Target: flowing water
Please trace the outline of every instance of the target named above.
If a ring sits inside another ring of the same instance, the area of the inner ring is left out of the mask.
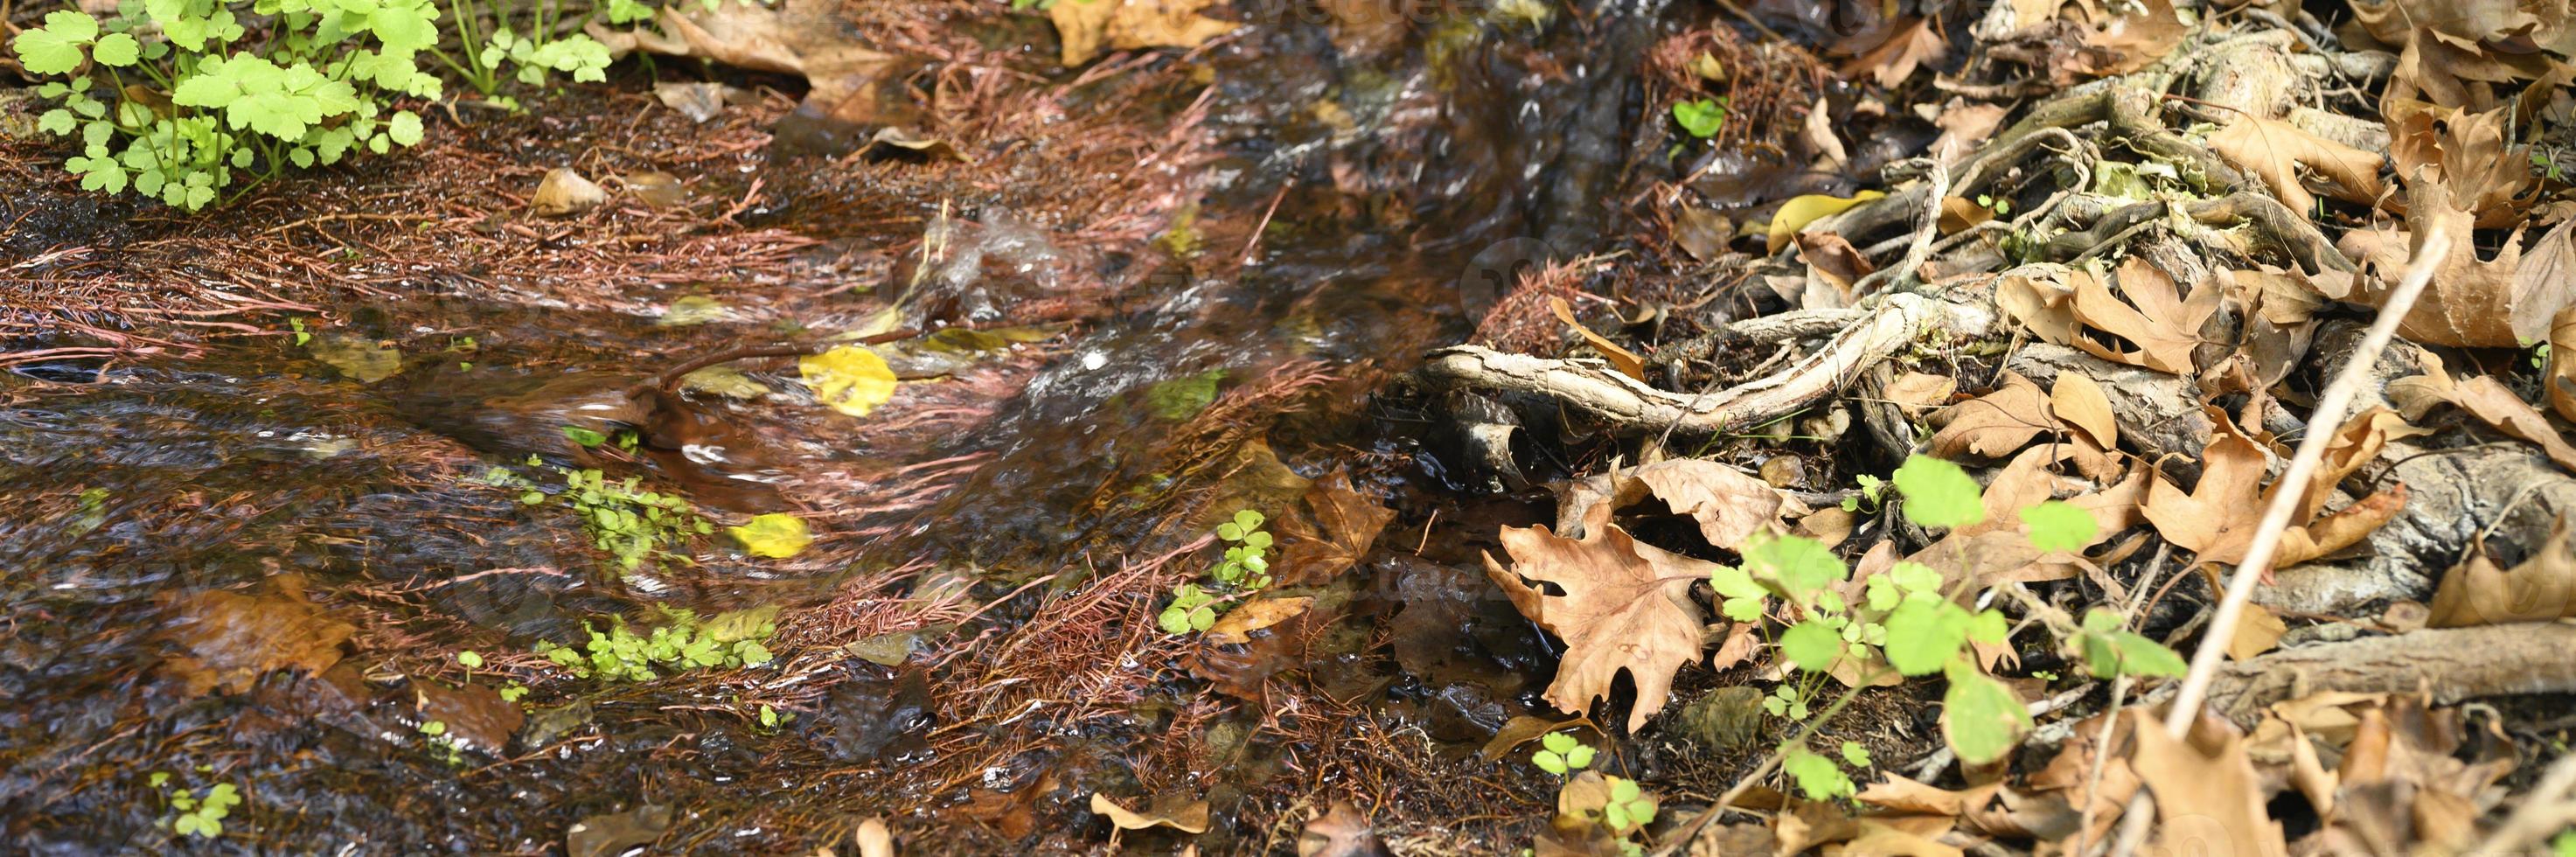
[[[507,753],[444,758],[420,735],[428,683],[399,669],[427,652],[525,653],[537,640],[573,641],[589,619],[665,603],[709,612],[763,602],[819,610],[845,582],[896,567],[964,574],[970,604],[1000,603],[966,622],[952,643],[1046,618],[1022,584],[1073,581],[1180,547],[1187,492],[1225,490],[1153,404],[1156,390],[1210,376],[1226,391],[1312,370],[1328,403],[1280,419],[1265,440],[1307,478],[1346,466],[1401,513],[1357,575],[1393,607],[1452,618],[1448,654],[1482,653],[1455,676],[1407,672],[1367,645],[1351,656],[1383,673],[1349,730],[1426,730],[1446,748],[1471,748],[1545,684],[1543,640],[1492,611],[1473,561],[1473,527],[1530,511],[1509,502],[1465,501],[1401,405],[1367,399],[1425,348],[1459,340],[1527,265],[1611,245],[1641,168],[1629,150],[1643,99],[1634,60],[1669,28],[1660,3],[1608,0],[1538,26],[1497,16],[1424,12],[1413,44],[1375,60],[1340,59],[1328,25],[1279,11],[1206,57],[1214,79],[1203,126],[1220,156],[1190,177],[1212,235],[1195,266],[1166,266],[1053,341],[940,386],[919,424],[875,431],[823,411],[689,401],[684,439],[629,460],[573,449],[559,431],[651,371],[729,342],[777,336],[774,318],[677,328],[629,311],[553,306],[487,290],[437,288],[331,308],[345,322],[302,349],[278,339],[218,345],[202,358],[24,363],[0,376],[0,696],[0,838],[29,853],[207,850],[539,852],[564,848],[568,826],[659,834],[667,850],[806,852],[855,817],[893,812],[927,849],[1083,848],[1106,832],[1077,799],[1134,780],[1119,744],[1171,733],[1068,722],[986,769],[983,786],[1048,786],[1039,831],[967,831],[922,807],[957,802],[904,768],[938,753],[980,752],[944,705],[958,664],[891,671],[855,661],[781,729],[704,713],[745,704],[692,682],[542,686],[529,703],[565,728],[523,727]],[[1003,325],[1081,266],[1111,264],[1008,211],[901,197],[834,179],[817,161],[780,158],[762,173],[774,200],[743,221],[808,237],[816,249],[885,246],[943,229],[938,254],[894,259],[890,276],[915,283],[913,307],[957,322]],[[602,463],[731,521],[843,483],[865,500],[806,512],[830,529],[868,534],[843,567],[762,563],[703,539],[694,563],[603,575],[593,543],[559,501],[535,507],[483,478],[496,465],[532,475]],[[362,617],[328,676],[279,672],[202,694],[171,678],[170,662],[204,634],[266,634],[303,612],[259,613],[231,628],[202,609],[209,591],[259,592],[260,604],[297,604],[287,583],[337,615]],[[1330,764],[1333,748],[1289,747],[1254,763],[1192,772],[1197,784],[1235,795],[1219,818],[1270,818],[1280,770]],[[171,839],[167,788],[236,783],[246,801],[214,844]],[[726,293],[817,330],[852,324],[855,312],[797,281]],[[408,366],[370,385],[314,362],[313,348],[398,340]],[[1209,690],[1170,681],[1139,692],[1168,717],[1201,717]],[[1453,752],[1425,777],[1472,780],[1482,764]],[[1256,831],[1209,840],[1222,851],[1258,848]],[[1242,732],[1259,711],[1204,728]],[[1319,120],[1318,103],[1337,104],[1346,123]],[[782,661],[819,659],[780,640]],[[1425,797],[1418,811],[1472,812]]]

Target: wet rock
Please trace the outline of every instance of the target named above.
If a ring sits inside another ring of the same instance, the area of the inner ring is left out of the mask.
[[[1714,752],[1723,753],[1741,752],[1752,748],[1761,736],[1764,713],[1762,690],[1748,686],[1733,686],[1719,689],[1685,707],[1679,719],[1681,734],[1700,746]]]
[[[594,710],[588,701],[576,701],[565,705],[542,709],[527,717],[520,738],[523,747],[534,748],[547,746],[563,736],[588,725],[593,720]]]
[[[817,726],[827,730],[834,758],[849,762],[871,762],[902,759],[927,750],[924,736],[933,719],[929,689],[921,671],[908,671],[886,679],[871,669],[854,669],[855,677],[833,688],[827,696]]]

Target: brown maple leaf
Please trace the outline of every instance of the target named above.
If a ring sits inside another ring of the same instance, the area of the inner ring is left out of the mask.
[[[2315,199],[2300,179],[2300,166],[2329,181],[2338,189],[2337,198],[2364,204],[2373,203],[2383,188],[2377,176],[2383,160],[2379,155],[2313,134],[2286,122],[2244,114],[2237,116],[2206,139],[2208,147],[2224,159],[2260,178],[2285,205],[2298,212],[2312,212]]]
[[[1931,454],[1942,459],[1957,459],[1971,455],[1987,458],[2000,458],[2014,453],[2041,434],[2053,432],[2063,427],[2051,410],[2049,395],[2022,375],[2007,370],[2002,373],[2002,386],[1991,393],[1946,407],[1930,416],[1931,423],[1940,427],[1929,442]]]
[[[2170,543],[2193,551],[2202,562],[2233,563],[2241,560],[2259,522],[2261,487],[2268,461],[2262,448],[2235,428],[2222,412],[2210,414],[2218,429],[2203,452],[2203,469],[2198,481],[2188,493],[2159,476],[2150,484],[2142,513]]]
[[[199,591],[179,597],[174,603],[176,616],[163,632],[163,637],[179,645],[186,653],[169,657],[164,668],[185,682],[189,695],[198,695],[219,687],[232,694],[247,691],[260,676],[277,669],[300,668],[312,675],[319,675],[342,659],[341,644],[355,632],[352,625],[329,618],[303,597],[300,580],[289,577],[273,578],[267,592],[254,595],[218,590]]]
[[[1396,512],[1355,491],[1346,471],[1337,471],[1310,484],[1304,496],[1312,521],[1287,516],[1279,522],[1280,534],[1288,538],[1279,562],[1282,581],[1291,585],[1324,584],[1364,559]]]
[[[1200,15],[1211,0],[1075,0],[1056,3],[1047,10],[1058,30],[1062,45],[1062,64],[1068,67],[1078,66],[1104,51],[1162,47],[1194,48],[1241,25]]]
[[[2456,205],[2447,181],[2417,180],[2408,185],[2407,231],[2357,229],[2345,235],[2338,248],[2376,273],[2377,285],[2359,290],[2356,301],[2373,305],[2383,304],[2412,258],[2426,251],[2425,243],[2438,233],[2448,249],[2415,307],[2406,316],[2399,331],[2409,339],[2428,344],[2473,347],[2519,347],[2524,343],[2544,340],[2549,335],[2551,318],[2576,302],[2576,278],[2566,277],[2565,258],[2576,239],[2567,229],[2552,229],[2529,252],[2533,262],[2527,269],[2521,231],[2511,233],[2493,259],[2481,259],[2474,236],[2475,214]]]
[[[2175,283],[2158,268],[2133,256],[2116,271],[2115,280],[2127,302],[2114,295],[2108,286],[2087,272],[2077,271],[2071,309],[2074,321],[2134,343],[2138,350],[2128,352],[2086,336],[2076,336],[2070,344],[2103,359],[2180,375],[2191,375],[2195,370],[2193,351],[2202,341],[2199,333],[2203,323],[2217,310],[2221,292],[2205,283],[2193,288],[2187,300],[2179,298]]]
[[[1717,566],[1641,544],[1609,521],[1605,505],[1587,525],[1588,538],[1577,540],[1556,536],[1543,525],[1526,528],[1503,527],[1499,535],[1512,561],[1508,568],[1488,553],[1484,558],[1488,575],[1524,615],[1564,641],[1567,648],[1544,698],[1564,711],[1581,712],[1608,695],[1619,672],[1628,671],[1638,696],[1626,724],[1631,731],[1639,728],[1668,701],[1675,671],[1699,657],[1705,617],[1690,595],[1692,583],[1707,578]],[[1553,585],[1564,594],[1552,595],[1531,581]]]
[[[1870,73],[1881,87],[1894,87],[1912,75],[1922,64],[1939,60],[1946,54],[1947,48],[1939,34],[1932,29],[1930,19],[1917,18],[1896,26],[1885,41],[1847,62],[1840,72],[1846,76],[1856,76],[1862,73]]]

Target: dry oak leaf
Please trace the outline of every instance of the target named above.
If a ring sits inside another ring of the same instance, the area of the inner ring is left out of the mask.
[[[1678,514],[1689,516],[1698,524],[1702,535],[1712,546],[1734,551],[1754,532],[1778,529],[1784,516],[1804,515],[1806,507],[1762,480],[1715,461],[1696,459],[1671,459],[1639,467],[1627,474]]]
[[[2553,319],[2548,341],[2549,350],[2543,374],[2545,398],[2551,409],[2564,419],[2576,421],[2576,306],[2559,312]],[[2576,224],[2575,219],[2560,228]],[[2568,276],[2576,276],[2576,270],[2570,270]]]
[[[2562,517],[2553,526],[2552,534],[2539,550],[2509,570],[2499,568],[2482,550],[2473,549],[2465,560],[2444,574],[2431,601],[2427,627],[2444,628],[2551,620],[2576,614],[2576,552],[2569,548],[2569,521]]]
[[[341,660],[341,644],[353,634],[355,626],[329,618],[303,597],[301,580],[291,577],[271,578],[267,592],[253,595],[217,590],[200,591],[178,597],[173,604],[176,616],[161,634],[186,652],[169,658],[164,668],[185,682],[189,696],[199,695],[219,687],[232,694],[247,691],[260,676],[278,669],[299,668],[317,676]]]
[[[2391,122],[2390,154],[2397,174],[2410,182],[2427,181],[2443,183],[2456,207],[2474,213],[2474,225],[2479,228],[2499,228],[2515,224],[2538,198],[2539,176],[2531,167],[2529,148],[2510,148],[2505,137],[2512,121],[2508,107],[2475,113],[2455,108],[2445,113],[2429,110],[2411,112]]]
[[[1091,796],[1089,808],[1092,812],[1109,818],[1118,830],[1135,830],[1156,827],[1167,827],[1187,833],[1203,833],[1210,828],[1209,803],[1202,799],[1191,799],[1176,793],[1169,793],[1158,796],[1147,810],[1142,812],[1132,811],[1104,795],[1096,793]]]
[[[1882,398],[1894,404],[1909,418],[1919,417],[1929,408],[1947,403],[1956,390],[1957,380],[1953,376],[1913,371],[1909,371],[1884,385],[1880,394]]]
[[[2202,563],[2234,563],[2241,560],[2261,516],[2260,490],[2267,466],[2266,452],[2220,412],[2209,415],[2218,428],[2203,453],[2203,470],[2192,490],[2186,493],[2158,475],[2149,488],[2142,513],[2170,543],[2194,551]]]
[[[1062,42],[1061,64],[1068,67],[1081,65],[1105,50],[1124,50],[1164,47],[1194,48],[1237,27],[1236,23],[1208,18],[1199,14],[1212,0],[1072,0],[1053,4],[1048,11]]]
[[[1222,644],[1239,644],[1249,642],[1249,632],[1267,628],[1300,615],[1309,609],[1314,601],[1314,597],[1301,596],[1278,598],[1261,598],[1249,601],[1229,611],[1210,626],[1204,634],[1206,641]]]
[[[1983,396],[1954,404],[1934,413],[1929,420],[1940,428],[1929,441],[1931,455],[1947,460],[1973,456],[1998,459],[2013,454],[2040,434],[2053,432],[2063,426],[2051,411],[2050,399],[2034,382],[2008,369],[2001,374],[2002,387]]]
[[[2106,450],[2116,448],[2117,432],[2111,404],[2107,395],[2093,378],[2081,372],[2068,371],[2060,373],[2051,390],[2050,410],[2058,420],[2085,432],[2098,447]]]
[[[1933,30],[1929,19],[1917,18],[1907,23],[1898,25],[1885,41],[1847,62],[1840,71],[1844,76],[1855,76],[1864,72],[1870,73],[1881,87],[1893,88],[1909,77],[1923,64],[1940,60],[1947,52],[1946,45],[1938,33]]]
[[[1292,585],[1314,585],[1328,582],[1365,558],[1396,512],[1354,489],[1346,470],[1340,470],[1312,482],[1303,495],[1312,516],[1312,524],[1290,516],[1279,523],[1281,535],[1290,537],[1278,563],[1283,581]]]
[[[2148,709],[2141,707],[2123,713],[2132,718],[2130,767],[2155,796],[2160,853],[2178,853],[2195,850],[2247,857],[2284,857],[2287,853],[2282,827],[2267,814],[2264,784],[2246,752],[2247,738],[2224,720],[2207,714],[2197,719],[2185,740],[2171,737]]]
[[[2118,16],[2102,23],[2085,39],[2090,46],[2112,52],[2117,59],[2099,73],[2108,75],[2125,74],[2139,70],[2160,60],[2180,44],[2191,28],[2180,20],[2170,0],[2140,0],[2136,14]]]
[[[2547,232],[2529,254],[2548,263],[2527,265],[2520,230],[2508,237],[2494,259],[2480,259],[2473,233],[2474,215],[2453,205],[2451,192],[2442,182],[2414,181],[2407,187],[2406,231],[2359,229],[2347,233],[2338,245],[2341,251],[2377,273],[2378,287],[2360,289],[2357,302],[2382,305],[2409,262],[2436,231],[2443,234],[2448,250],[2414,309],[2404,318],[2399,331],[2409,339],[2432,345],[2512,348],[2544,340],[2557,313],[2576,304],[2576,278],[2566,277],[2565,253],[2576,235],[2563,228]]]
[[[2302,166],[2333,184],[2339,191],[2335,198],[2363,204],[2374,203],[2382,188],[2377,174],[2384,160],[2379,155],[2316,135],[2288,123],[2242,113],[2208,137],[2206,143],[2214,153],[2263,180],[2283,203],[2297,212],[2312,212],[2315,199],[2302,182],[2297,169]]]
[[[2571,446],[2547,418],[2491,376],[2479,376],[2456,384],[2450,402],[2478,419],[2514,437],[2537,444],[2556,464],[2576,471],[2576,446]]]
[[[1297,857],[1383,857],[1392,853],[1371,828],[1367,815],[1349,803],[1337,801],[1323,814],[1307,822],[1300,834],[1296,848]]]
[[[2181,298],[2171,278],[2139,257],[2131,257],[2116,270],[2115,281],[2127,302],[2120,301],[2100,279],[2082,271],[2076,271],[2072,310],[2075,321],[2138,345],[2138,352],[2124,352],[2091,337],[2078,336],[2069,344],[2100,358],[2179,375],[2194,373],[2193,351],[2202,341],[2199,333],[2204,322],[2217,310],[2223,291],[2206,280],[2194,287],[2187,298]]]
[[[1594,520],[1587,521],[1588,537],[1580,541],[1554,535],[1545,526],[1501,528],[1500,538],[1512,561],[1508,569],[1489,554],[1483,556],[1488,574],[1522,614],[1563,640],[1567,646],[1545,699],[1566,712],[1584,712],[1596,700],[1608,697],[1619,671],[1629,672],[1638,697],[1626,724],[1634,732],[1667,703],[1675,671],[1699,657],[1706,618],[1690,594],[1693,582],[1705,579],[1717,566],[1638,543],[1607,519],[1607,507],[1597,507]],[[1565,594],[1553,596],[1529,581],[1554,585]]]

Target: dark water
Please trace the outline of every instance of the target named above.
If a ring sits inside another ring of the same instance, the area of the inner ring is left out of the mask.
[[[542,309],[471,293],[428,295],[350,310],[350,333],[401,340],[413,364],[393,380],[361,385],[277,343],[225,346],[194,362],[28,364],[0,377],[0,697],[0,838],[37,854],[201,850],[538,852],[561,849],[572,823],[650,803],[676,809],[661,842],[668,850],[805,852],[856,815],[907,812],[911,831],[951,824],[917,812],[947,794],[888,765],[975,746],[930,732],[954,668],[890,671],[852,662],[828,694],[776,689],[805,703],[794,726],[772,731],[700,710],[745,704],[761,687],[677,682],[543,685],[528,701],[541,710],[578,704],[569,740],[451,764],[423,747],[413,706],[424,652],[524,653],[538,640],[572,641],[585,619],[666,603],[716,610],[750,603],[821,604],[846,579],[906,563],[989,574],[966,580],[980,605],[1048,573],[1067,579],[1178,546],[1175,499],[1216,477],[1176,475],[1186,448],[1146,402],[1156,385],[1219,371],[1224,391],[1309,363],[1345,381],[1325,387],[1334,403],[1282,421],[1267,438],[1305,476],[1355,464],[1364,489],[1403,512],[1383,543],[1436,540],[1426,513],[1450,491],[1402,413],[1364,398],[1424,348],[1458,340],[1529,264],[1606,246],[1640,176],[1629,151],[1643,100],[1633,61],[1670,26],[1660,4],[1612,1],[1536,28],[1462,12],[1424,15],[1403,46],[1378,59],[1345,58],[1318,20],[1274,14],[1205,59],[1215,70],[1207,127],[1223,155],[1200,176],[1202,221],[1231,224],[1191,265],[1164,264],[1062,338],[973,419],[861,437],[748,407],[697,403],[709,431],[741,431],[736,456],[716,465],[668,455],[606,467],[685,494],[729,520],[786,504],[764,475],[862,472],[871,504],[831,519],[872,536],[839,566],[785,572],[707,542],[691,565],[611,575],[560,504],[531,510],[482,475],[532,454],[562,464],[595,463],[560,440],[566,409],[758,325],[670,329],[621,313]],[[332,676],[269,675],[236,692],[193,695],[166,678],[187,593],[273,589],[281,575],[304,579],[315,601],[366,615]],[[955,213],[958,247],[984,254],[973,266],[897,259],[891,277],[929,267],[912,322],[1001,323],[1070,263],[1106,264],[1001,211],[965,205]],[[913,840],[963,850],[1078,847],[1106,831],[1071,799],[1142,777],[1115,761],[1142,733],[1067,724],[984,774],[1011,782],[1041,769],[1067,796],[1044,803],[1040,833],[954,832]],[[1545,679],[1528,633],[1487,619],[1489,662],[1454,676],[1390,675],[1383,724],[1430,722],[1445,740],[1469,743]],[[870,200],[806,161],[780,160],[765,173],[782,202],[748,219],[836,244],[897,238],[864,214],[936,210],[937,199]],[[1480,580],[1454,547],[1446,564],[1385,551],[1354,572],[1390,602],[1467,624]],[[215,844],[171,840],[156,770],[189,787],[235,782],[247,800]],[[1014,633],[1036,602],[1010,601],[958,635]],[[1180,681],[1145,694],[1165,710],[1183,710],[1204,691]],[[1354,124],[1338,130],[1314,118],[1316,102],[1339,104]],[[1239,799],[1263,781],[1204,771]],[[1276,208],[1249,255],[1247,223]]]

